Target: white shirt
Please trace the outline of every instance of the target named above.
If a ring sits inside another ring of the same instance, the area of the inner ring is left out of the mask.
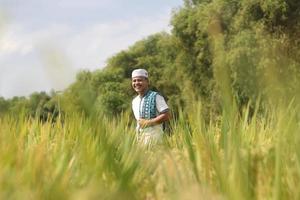
[[[136,120],[139,120],[140,118],[140,111],[141,111],[144,100],[144,97],[142,97],[138,95],[138,96],[133,99],[132,102],[132,109]],[[165,100],[161,95],[157,94],[156,97],[156,115],[158,115],[168,109],[170,109],[169,108]],[[163,129],[162,124],[157,124],[159,125],[156,125],[149,127],[143,129],[144,132],[150,134],[157,132],[158,132],[162,133]],[[141,129],[140,128],[138,124],[137,125],[137,130]]]

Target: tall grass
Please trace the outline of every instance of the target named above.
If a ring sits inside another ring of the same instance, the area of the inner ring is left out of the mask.
[[[117,120],[108,119],[104,116],[92,117],[88,118],[75,114],[69,116],[62,122],[51,123],[51,122],[42,123],[34,119],[27,119],[21,115],[17,119],[7,116],[0,119],[0,199],[7,199],[299,199],[300,177],[299,121],[294,103],[284,108],[273,108],[264,114],[255,114],[249,118],[249,108],[229,119],[225,115],[213,123],[205,123],[202,115],[200,102],[194,102],[188,115],[180,114],[178,119],[171,122],[171,136],[166,136],[164,145],[146,148],[136,143],[134,129],[130,124],[131,118],[125,114]]]

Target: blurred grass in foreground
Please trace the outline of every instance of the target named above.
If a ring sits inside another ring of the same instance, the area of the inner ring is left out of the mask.
[[[0,199],[7,199],[181,199],[299,199],[300,176],[299,121],[297,114],[298,110],[293,103],[287,108],[274,108],[263,115],[257,115],[257,112],[249,119],[249,109],[245,109],[241,114],[235,114],[233,118],[227,119],[225,115],[213,123],[205,124],[201,112],[201,103],[196,102],[189,107],[192,111],[185,117],[181,112],[177,121],[171,121],[172,136],[166,136],[164,145],[149,149],[141,147],[135,143],[134,129],[130,124],[130,117],[125,114],[117,120],[109,120],[104,116],[86,118],[75,114],[68,116],[63,122],[49,123],[41,123],[34,119],[26,119],[20,115],[18,120],[8,116],[0,118]],[[226,137],[220,137],[226,131]]]

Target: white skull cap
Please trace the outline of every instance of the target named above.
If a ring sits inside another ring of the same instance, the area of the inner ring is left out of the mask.
[[[144,69],[136,69],[132,71],[132,78],[136,77],[140,77],[138,76],[148,78],[148,72]]]

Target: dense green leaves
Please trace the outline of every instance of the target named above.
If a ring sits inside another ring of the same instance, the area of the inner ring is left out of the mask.
[[[167,98],[172,110],[176,112],[187,107],[193,100],[200,99],[205,106],[204,110],[218,112],[224,101],[231,102],[236,101],[239,108],[251,102],[256,102],[258,98],[262,102],[270,102],[274,103],[274,99],[279,100],[297,98],[300,88],[299,82],[300,74],[300,40],[298,36],[300,32],[300,2],[295,0],[252,0],[185,0],[182,7],[173,11],[171,21],[172,29],[171,33],[158,33],[138,41],[127,49],[120,52],[108,59],[106,67],[92,72],[88,71],[82,71],[78,73],[76,81],[71,85],[60,96],[54,95],[48,96],[44,93],[34,93],[28,98],[17,97],[9,100],[0,99],[0,113],[17,112],[22,108],[32,116],[55,112],[60,109],[68,112],[73,111],[82,112],[88,115],[97,112],[102,112],[108,115],[115,116],[124,111],[130,111],[130,102],[136,93],[131,89],[131,71],[136,68],[144,68],[149,71],[151,88],[159,91]]]

